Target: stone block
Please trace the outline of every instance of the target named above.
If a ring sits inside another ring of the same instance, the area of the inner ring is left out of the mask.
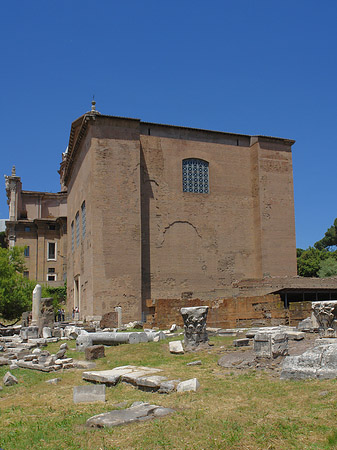
[[[175,411],[173,409],[161,407],[156,405],[151,405],[147,403],[141,403],[126,409],[113,411],[106,413],[101,414],[94,416],[87,420],[86,425],[88,427],[95,427],[100,428],[105,427],[109,428],[115,426],[123,425],[140,421],[149,420],[167,415],[172,413]]]
[[[196,378],[193,378],[179,383],[177,386],[177,392],[185,392],[192,391],[196,392],[199,389],[200,385],[200,384]]]
[[[202,365],[202,361],[200,360],[196,360],[198,361],[193,361],[186,364],[187,366],[191,366]]]
[[[94,360],[96,359],[105,357],[105,352],[104,345],[94,345],[86,348],[85,349],[85,359],[88,361]]]
[[[91,381],[97,383],[102,383],[108,385],[113,385],[117,384],[120,379],[123,378],[123,380],[132,384],[136,385],[136,379],[140,377],[157,373],[162,371],[161,369],[138,366],[133,366],[129,365],[127,366],[123,366],[108,370],[100,371],[95,371],[85,372],[82,374],[82,378],[87,381]]]
[[[56,385],[61,382],[61,379],[59,378],[55,378],[47,380],[46,381],[47,384]]]
[[[149,376],[141,377],[136,379],[136,384],[138,388],[143,390],[150,391],[157,391],[160,387],[162,383],[163,382],[167,380],[167,377],[155,375],[151,376]]]
[[[3,384],[6,386],[10,386],[18,383],[18,381],[16,377],[9,372],[6,372],[6,373],[3,378]]]
[[[116,311],[112,311],[103,315],[103,316],[100,322],[100,328],[104,329],[105,328],[117,328],[118,326],[118,312]]]
[[[52,329],[49,327],[43,327],[42,332],[42,337],[46,339],[51,338],[52,336]]]
[[[104,384],[102,385],[77,386],[74,387],[73,392],[73,403],[96,402],[105,402],[106,398],[105,391],[106,387]]]
[[[26,340],[31,338],[36,339],[40,336],[38,334],[38,330],[39,330],[37,326],[29,326],[31,327],[21,328],[20,335],[23,340]]]
[[[61,328],[54,328],[52,331],[52,333],[53,337],[60,338],[64,337],[64,330]]]
[[[250,341],[251,340],[247,338],[243,338],[241,339],[233,340],[233,344],[236,348],[237,347],[249,346]]]
[[[176,391],[177,386],[180,382],[180,380],[170,380],[166,381],[163,381],[160,386],[159,390],[157,392],[160,394],[169,394],[175,391]]]
[[[254,342],[254,351],[257,357],[274,358],[279,356],[283,356],[288,354],[288,339],[286,333],[270,333],[266,332],[262,333],[255,333]]]
[[[283,363],[281,375],[281,379],[296,379],[298,380],[315,378],[320,379],[332,379],[337,377],[337,342],[333,343],[325,343],[318,344],[313,348],[308,350],[301,355],[295,356],[290,356],[286,357]]]
[[[169,349],[170,353],[177,354],[184,354],[184,350],[182,345],[182,341],[172,341],[170,342],[169,343]]]

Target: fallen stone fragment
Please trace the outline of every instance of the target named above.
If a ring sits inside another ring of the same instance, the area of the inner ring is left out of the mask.
[[[169,380],[161,383],[159,390],[157,392],[160,394],[169,394],[175,391],[176,391],[177,386],[180,382],[180,380]]]
[[[32,355],[25,355],[23,359],[25,361],[32,361],[38,358],[36,355],[30,354]]]
[[[177,385],[177,392],[183,392],[192,391],[196,392],[197,390],[200,386],[200,384],[196,378],[192,378],[194,379],[187,380],[182,382]]]
[[[46,339],[52,337],[52,329],[49,327],[43,327],[42,332],[42,337]]]
[[[241,339],[233,340],[233,344],[236,348],[237,347],[249,346],[250,340],[249,338],[243,338]]]
[[[55,360],[55,364],[58,365],[67,365],[71,363],[73,363],[73,359],[71,358],[62,358],[64,359],[59,359]]]
[[[162,382],[167,380],[167,377],[163,376],[153,375],[154,376],[149,376],[141,377],[136,379],[136,384],[138,388],[142,390],[155,392],[156,391],[160,388]]]
[[[187,363],[187,366],[191,366],[202,365],[202,361],[200,360],[196,361],[194,361]]]
[[[9,359],[4,357],[0,357],[0,366],[7,365],[9,364]]]
[[[172,324],[169,331],[172,333],[172,332],[176,332],[177,330],[178,329],[176,324]]]
[[[174,412],[174,410],[169,408],[165,408],[160,406],[155,405],[151,405],[148,403],[144,403],[122,410],[117,410],[106,413],[101,414],[94,416],[87,420],[86,425],[88,427],[93,427],[100,428],[107,427],[109,428],[115,426],[128,424],[140,421],[150,420],[156,418],[165,416]]]
[[[16,377],[9,372],[6,372],[6,373],[3,378],[3,384],[6,386],[10,386],[18,383],[18,381]]]
[[[47,366],[51,366],[55,365],[55,362],[57,358],[56,355],[50,355],[50,357],[49,355],[43,363],[39,357],[39,362],[44,364],[47,368]]]
[[[74,368],[74,364],[72,363],[63,363],[62,368],[65,369],[70,369]]]
[[[22,360],[19,360],[17,363],[18,367],[35,370],[39,370],[45,372],[49,372],[57,370],[60,370],[62,366],[58,365],[50,365],[46,366],[38,363],[30,362],[26,362]]]
[[[298,323],[297,328],[299,331],[306,332],[313,332],[319,329],[318,328],[317,325],[316,327],[311,317],[309,317],[303,320]]]
[[[157,373],[163,371],[160,369],[134,366],[128,365],[130,366],[123,366],[108,370],[100,371],[95,371],[85,372],[82,374],[82,378],[87,381],[90,381],[98,383],[102,383],[108,385],[113,385],[117,384],[120,379],[129,383],[136,385],[136,379],[140,377]]]
[[[169,349],[170,353],[177,354],[184,354],[184,350],[182,345],[182,341],[172,341],[170,342],[169,343]]]
[[[286,334],[287,335],[289,340],[294,340],[296,341],[304,339],[305,335],[305,333],[304,332],[296,331],[287,331]]]
[[[73,403],[104,402],[106,401],[106,387],[103,383],[103,385],[95,385],[79,386],[75,386],[73,390]]]
[[[86,348],[85,349],[85,359],[89,361],[105,357],[105,352],[104,345],[94,345]]]
[[[63,349],[67,350],[68,348],[68,347],[67,343],[62,343],[60,346],[60,350],[64,350]]]
[[[323,343],[317,345],[313,348],[308,350],[301,355],[295,356],[290,356],[286,357],[283,363],[281,375],[281,379],[293,379],[300,380],[313,378],[324,379],[331,379],[337,377],[337,343]]]
[[[96,368],[96,364],[95,362],[91,362],[79,360],[73,360],[73,364],[75,368],[80,369],[84,369],[89,370],[87,369],[92,369]]]
[[[64,348],[61,349],[57,352],[55,356],[56,356],[56,359],[60,359],[64,358],[66,353],[66,349]]]
[[[42,351],[40,348],[36,348],[32,350],[32,354],[39,356],[41,355]]]
[[[19,368],[19,367],[14,361],[9,367],[10,370],[15,370]]]
[[[61,379],[59,378],[53,378],[49,380],[46,380],[46,383],[48,384],[57,385],[60,381],[61,383]]]

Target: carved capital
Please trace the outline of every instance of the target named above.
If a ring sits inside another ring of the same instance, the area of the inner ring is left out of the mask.
[[[202,343],[208,342],[208,337],[206,329],[206,323],[208,310],[208,306],[201,306],[197,307],[187,307],[181,308],[181,312],[184,322],[184,340],[185,346],[194,348],[198,346]]]
[[[336,327],[337,313],[337,301],[322,301],[320,302],[312,302],[312,307],[313,313],[319,325],[320,333],[325,336],[331,336],[332,330],[334,333],[336,336],[336,331],[337,325]]]

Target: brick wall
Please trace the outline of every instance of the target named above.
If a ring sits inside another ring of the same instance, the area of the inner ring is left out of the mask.
[[[156,326],[162,329],[170,327],[173,323],[182,326],[183,322],[180,310],[183,307],[187,307],[203,305],[209,306],[207,325],[211,327],[231,328],[236,327],[268,326],[285,325],[295,326],[301,320],[311,315],[311,302],[304,302],[291,304],[289,310],[285,309],[279,295],[270,294],[264,296],[252,297],[230,298],[206,301],[202,301],[198,299],[166,299],[150,300],[146,303],[152,314],[147,316],[147,326]]]

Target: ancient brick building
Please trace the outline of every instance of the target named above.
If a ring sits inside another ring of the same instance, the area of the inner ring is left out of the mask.
[[[78,306],[82,317],[101,315],[121,305],[124,320],[139,319],[147,312],[146,299],[177,299],[198,298],[205,301],[233,295],[235,285],[242,280],[296,275],[296,256],[291,148],[293,140],[272,137],[243,135],[142,122],[141,120],[97,114],[94,107],[92,111],[74,121],[71,128],[68,152],[61,166],[61,180],[67,191],[67,220],[68,230],[67,261],[68,297],[69,307]]]

